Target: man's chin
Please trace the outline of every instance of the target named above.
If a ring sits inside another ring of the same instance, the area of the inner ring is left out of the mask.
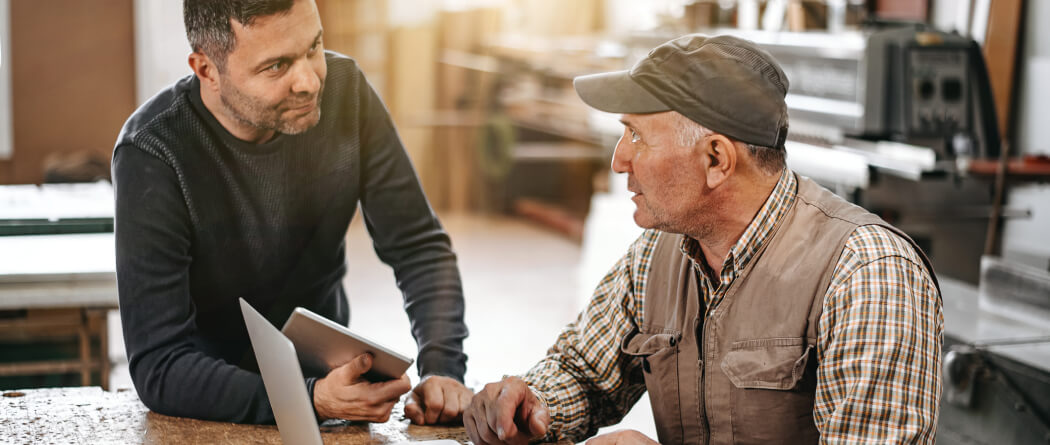
[[[654,228],[654,222],[650,215],[646,212],[640,207],[636,209],[633,215],[633,219],[638,226],[644,229],[649,229]]]
[[[297,135],[305,132],[317,125],[320,119],[320,110],[317,113],[299,118],[292,122],[287,123],[280,128],[280,133],[291,135]]]

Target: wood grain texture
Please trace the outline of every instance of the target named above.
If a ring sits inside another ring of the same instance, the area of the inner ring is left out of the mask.
[[[149,411],[139,400],[133,390],[106,392],[96,387],[80,387],[6,391],[0,399],[0,435],[4,443],[34,444],[39,443],[138,443],[155,445],[176,444],[281,444],[280,435],[276,427],[271,425],[247,425],[199,420],[166,416]],[[389,422],[378,424],[351,422],[321,428],[323,442],[330,444],[365,445],[427,440],[449,439],[468,444],[469,440],[462,427],[412,425],[403,415],[402,404],[397,404]]]
[[[1010,123],[1012,118],[1014,95],[1014,85],[1016,80],[1018,47],[1021,36],[1020,34],[1023,4],[1022,0],[997,0],[991,3],[984,47],[984,53],[997,114],[999,131],[1002,138],[1011,139]]]

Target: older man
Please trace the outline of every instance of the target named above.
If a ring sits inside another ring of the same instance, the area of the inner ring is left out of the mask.
[[[116,246],[120,307],[131,374],[139,396],[150,409],[166,414],[216,420],[255,423],[273,422],[273,413],[254,359],[237,301],[242,296],[275,323],[283,323],[296,306],[303,306],[345,325],[349,321],[349,306],[341,283],[346,271],[344,235],[359,203],[378,255],[393,268],[419,348],[417,365],[422,379],[405,411],[417,424],[456,421],[473,394],[461,382],[465,371],[463,305],[460,277],[449,239],[430,208],[385,107],[353,60],[324,50],[322,28],[315,0],[184,0],[184,21],[193,51],[188,60],[193,73],[158,93],[130,117],[118,138],[112,161],[116,200]],[[306,379],[318,418],[386,421],[398,397],[411,389],[408,377],[378,383],[364,378],[372,359],[367,353],[328,373]]]
[[[789,121],[784,100],[789,81],[771,56],[750,42],[732,37],[689,35],[658,46],[630,70],[576,78],[575,86],[583,101],[600,110],[623,114],[624,133],[616,148],[611,168],[626,175],[637,208],[633,219],[646,230],[599,285],[587,309],[563,332],[546,357],[521,378],[511,377],[488,385],[474,397],[463,418],[469,433],[476,443],[522,442],[535,438],[580,440],[594,435],[599,427],[617,423],[646,390],[650,395],[660,443],[933,443],[938,409],[942,317],[939,290],[928,260],[903,232],[785,168],[784,142]],[[640,443],[653,441],[636,431],[621,431],[591,439],[595,443]]]

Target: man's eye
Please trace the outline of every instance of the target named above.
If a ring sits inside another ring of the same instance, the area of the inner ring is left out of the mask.
[[[268,67],[267,70],[274,73],[279,72],[285,67],[285,63],[283,62],[276,62]]]
[[[641,141],[641,137],[632,129],[629,129],[631,137],[630,141],[633,143],[637,143]]]

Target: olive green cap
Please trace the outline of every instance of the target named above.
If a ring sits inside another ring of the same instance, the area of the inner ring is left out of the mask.
[[[667,42],[655,48],[629,70],[581,76],[574,79],[575,89],[584,102],[596,109],[613,113],[640,114],[675,111],[711,130],[742,142],[768,147],[782,148],[787,134],[788,116],[785,98],[789,84],[786,75],[771,55],[750,41],[731,36],[709,37],[692,33]]]

